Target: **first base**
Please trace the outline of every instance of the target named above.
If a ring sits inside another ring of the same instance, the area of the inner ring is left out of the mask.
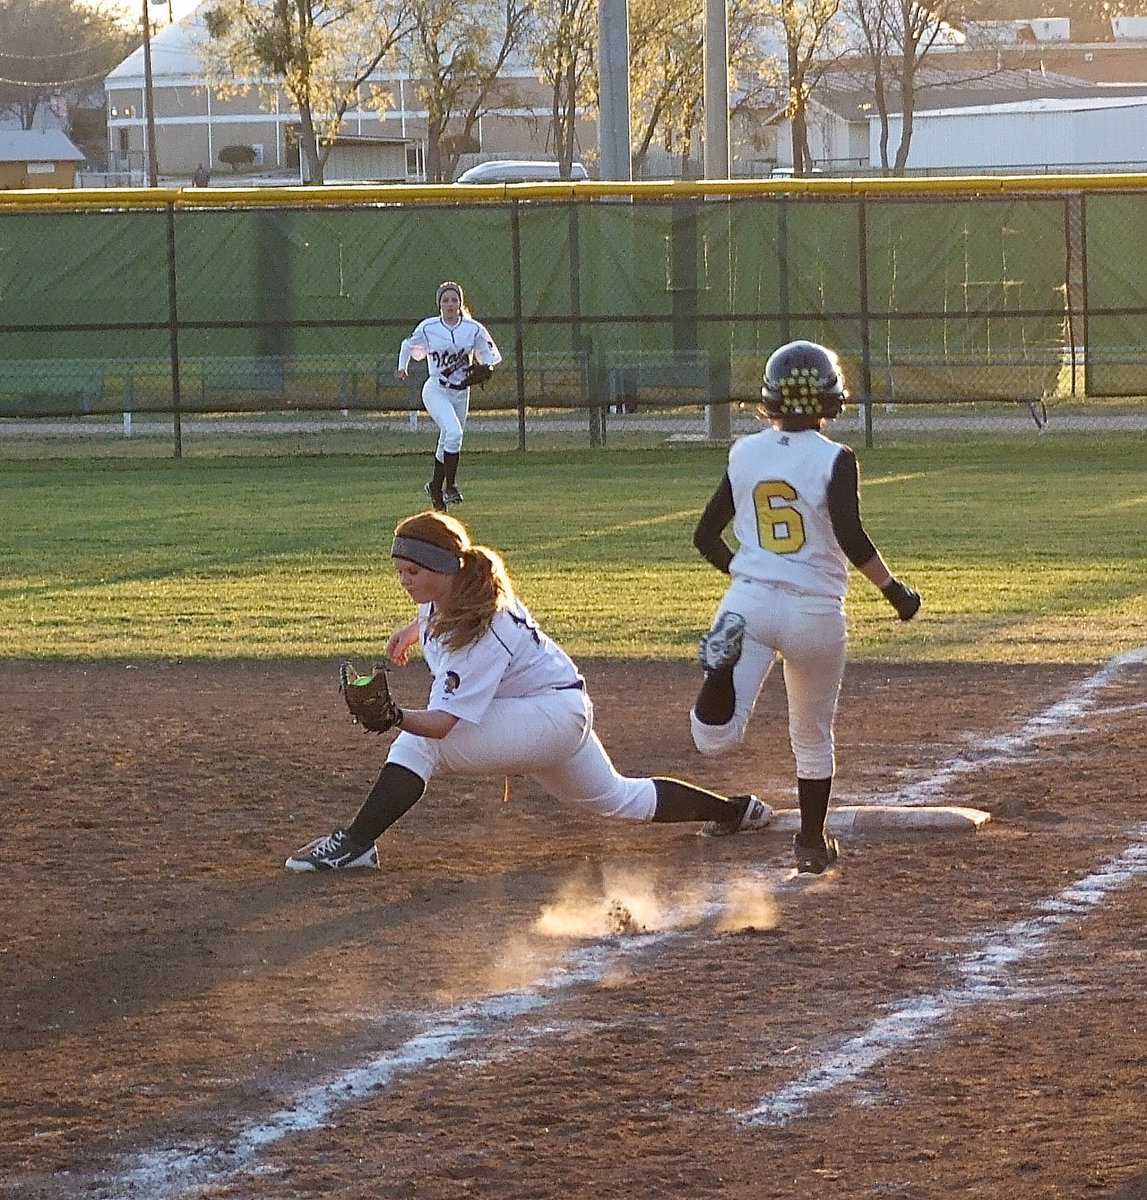
[[[827,820],[827,831],[834,835],[862,834],[866,832],[887,833],[893,831],[958,833],[976,831],[991,819],[991,814],[983,810],[958,806],[911,806],[857,805],[831,808]],[[778,809],[767,827],[782,832],[795,832],[801,827],[798,809]]]

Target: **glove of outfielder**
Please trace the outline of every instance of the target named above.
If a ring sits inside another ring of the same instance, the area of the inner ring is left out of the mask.
[[[469,387],[474,385],[483,386],[493,376],[493,368],[475,360],[468,367],[465,375],[461,381],[462,386]]]
[[[370,676],[359,675],[353,665],[348,662],[340,666],[340,690],[353,720],[367,730],[377,733],[382,733],[402,724],[404,714],[390,695],[385,668],[376,666]]]
[[[893,577],[880,590],[896,611],[901,621],[911,620],[916,614],[921,606],[922,601],[920,594],[904,585]]]

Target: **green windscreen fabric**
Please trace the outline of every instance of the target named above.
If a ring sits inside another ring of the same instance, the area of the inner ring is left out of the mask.
[[[162,213],[95,213],[5,214],[0,217],[0,416],[36,416],[120,411],[135,405],[132,370],[123,366],[140,355],[164,360],[164,395],[169,398],[168,277],[165,265],[166,227]]]
[[[1064,361],[1069,251],[1064,197],[888,199],[773,195],[748,197],[413,205],[386,203],[356,207],[0,214],[0,417],[172,410],[204,412],[312,409],[403,410],[418,406],[423,366],[401,383],[392,377],[401,340],[435,308],[435,288],[447,278],[462,283],[470,310],[489,327],[505,359],[492,381],[471,394],[473,408],[756,402],[763,363],[777,344],[804,337],[839,349],[853,392],[884,400],[1028,398],[1046,393]],[[1089,382],[1124,391],[1139,388],[1144,368],[1124,362],[1147,315],[1140,282],[1121,242],[1145,220],[1139,196],[1104,196],[1088,202],[1090,332],[1104,342],[1089,364]]]
[[[1088,313],[1086,347],[1086,383],[1088,394],[1099,396],[1147,396],[1147,278],[1137,249],[1147,233],[1147,196],[1117,195],[1087,196],[1084,202],[1086,250],[1086,289]]]
[[[1039,398],[1055,383],[1064,355],[1064,283],[1067,278],[1065,212],[1062,201],[996,200],[896,201],[868,207],[866,242],[872,397],[883,400],[912,399]]]

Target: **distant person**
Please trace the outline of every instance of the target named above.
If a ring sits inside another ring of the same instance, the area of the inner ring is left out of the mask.
[[[895,579],[861,523],[857,462],[852,449],[826,438],[821,429],[841,412],[847,394],[837,354],[818,344],[797,340],[775,350],[766,363],[761,397],[768,428],[736,441],[729,454],[727,470],[695,528],[694,545],[711,564],[732,578],[710,630],[701,638],[700,657],[706,674],[690,718],[695,745],[705,755],[725,755],[743,740],[761,688],[778,655],[783,663],[790,743],[796,766],[800,827],[793,845],[798,872],[821,874],[839,857],[839,844],[825,829],[835,768],[833,727],[846,656],[845,598],[849,561],[883,594],[904,622],[920,609],[921,596]],[[730,523],[739,547],[736,552],[724,541],[724,531]]]
[[[726,797],[672,777],[624,777],[616,769],[593,729],[593,708],[581,673],[566,653],[539,628],[514,591],[502,558],[492,549],[473,544],[464,525],[451,515],[426,511],[399,522],[390,552],[399,583],[418,607],[416,617],[390,635],[385,654],[401,666],[415,647],[420,647],[432,676],[427,707],[396,710],[392,727],[399,729],[376,780],[351,823],[307,844],[285,861],[288,871],[303,872],[378,867],[375,841],[421,799],[429,781],[437,774],[496,777],[511,774],[529,776],[556,800],[604,817],[659,823],[704,822],[704,836],[755,831],[766,826],[772,810],[753,796]]]
[[[501,362],[502,356],[487,329],[472,317],[465,305],[462,287],[454,281],[445,281],[435,291],[439,315],[423,320],[401,344],[395,377],[401,381],[407,379],[410,360],[428,360],[429,376],[422,390],[423,405],[438,427],[439,437],[435,452],[432,478],[424,487],[436,511],[447,511],[447,505],[463,502],[456,476],[469,408],[469,388],[460,382],[474,360],[491,368]]]
[[[192,176],[192,186],[201,187],[205,187],[209,185],[210,181],[210,173],[203,163],[199,163]]]

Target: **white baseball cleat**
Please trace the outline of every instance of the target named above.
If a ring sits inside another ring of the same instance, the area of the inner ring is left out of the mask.
[[[710,630],[701,637],[699,644],[699,656],[701,663],[706,670],[711,671],[735,664],[740,658],[746,621],[742,615],[727,610],[720,615]]]
[[[736,817],[725,821],[710,821],[705,823],[698,832],[698,836],[709,838],[723,837],[742,832],[755,832],[765,828],[772,819],[773,809],[753,795],[730,797],[730,801],[741,802],[744,806]]]

